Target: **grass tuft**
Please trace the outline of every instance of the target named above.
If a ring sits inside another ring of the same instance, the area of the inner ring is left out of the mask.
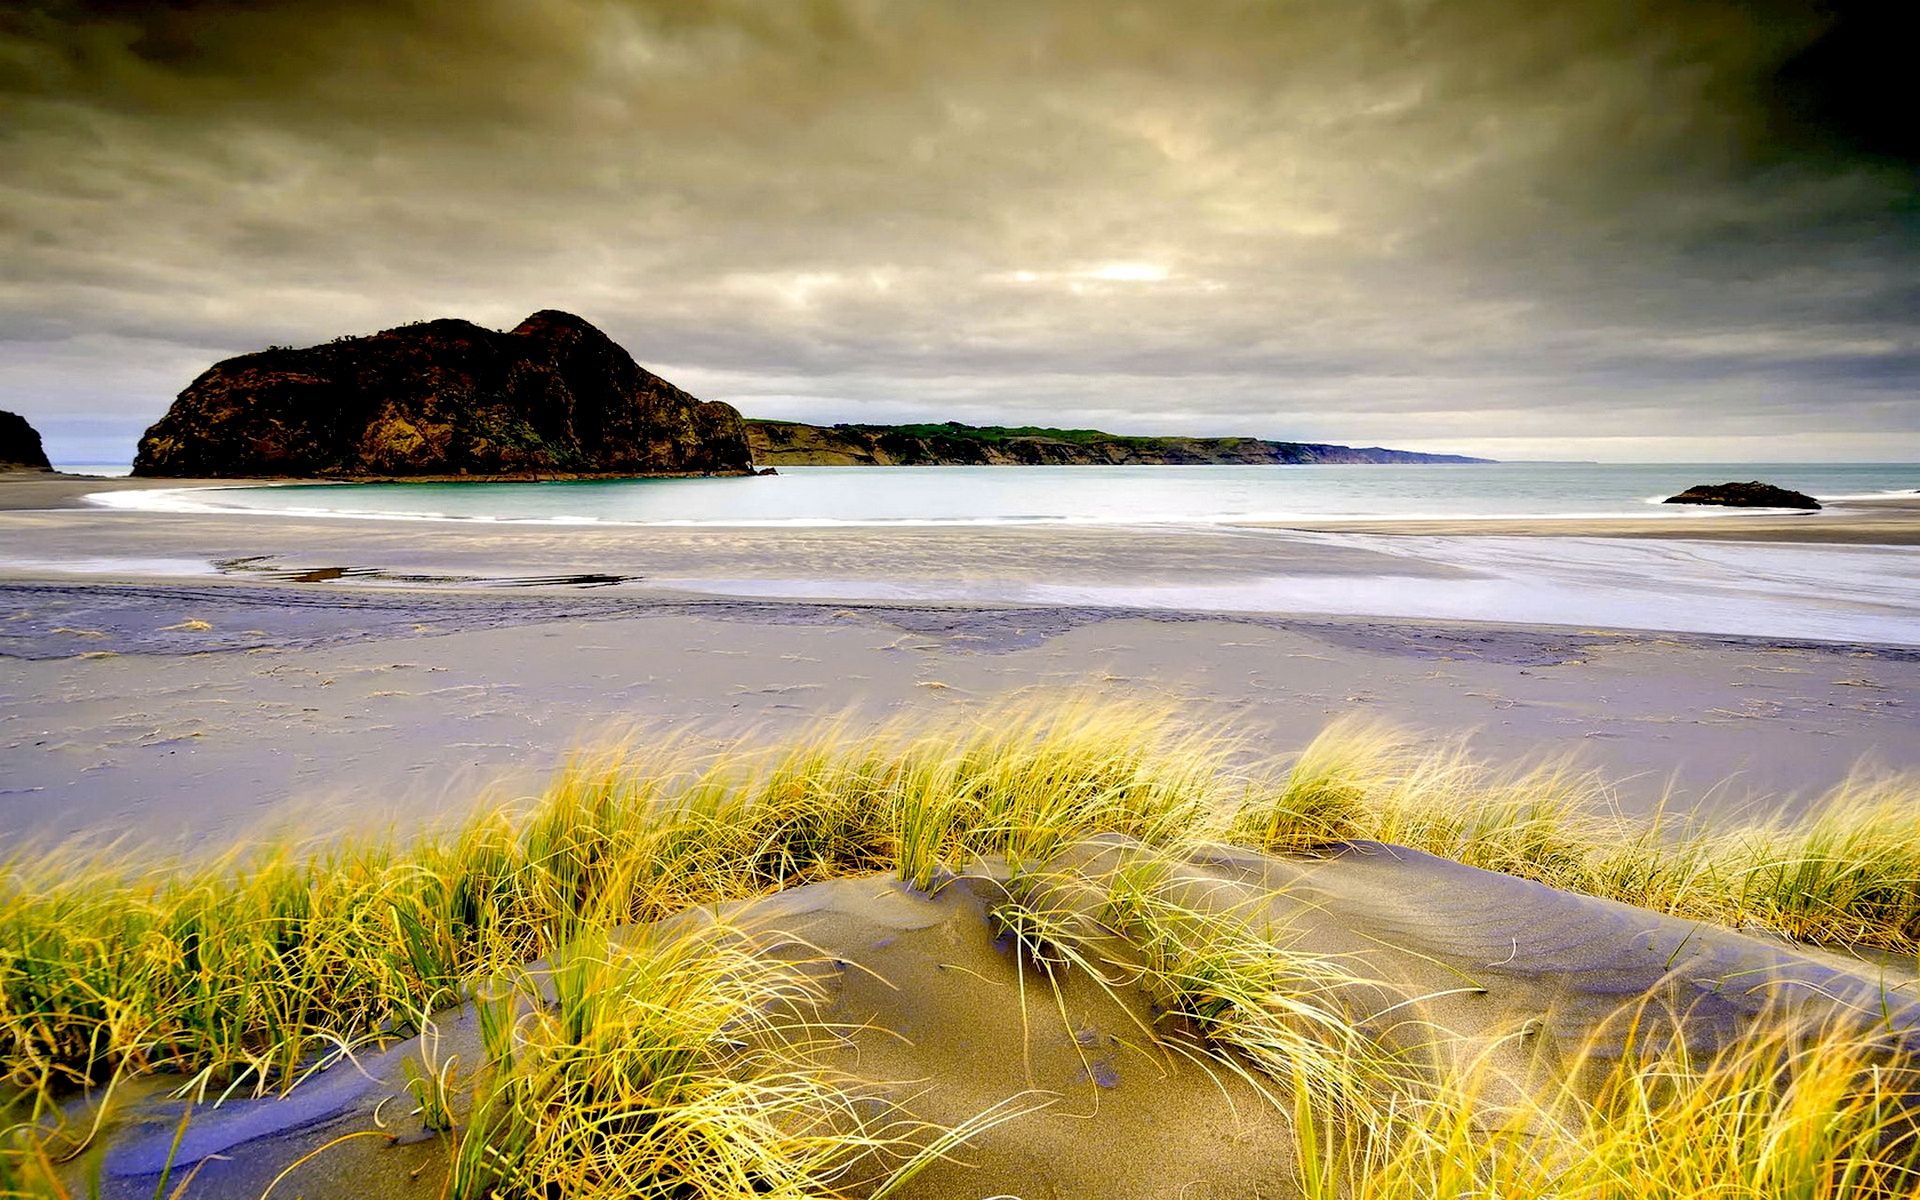
[[[1872,949],[1920,958],[1920,776],[1909,774],[1854,777],[1796,814],[1730,821],[1712,831],[1666,814],[1641,819],[1623,816],[1602,778],[1566,762],[1502,771],[1475,759],[1458,743],[1434,746],[1391,728],[1341,721],[1311,742],[1279,781],[1233,815],[1225,831],[1226,839],[1279,853],[1311,853],[1339,840],[1369,839],[1405,845],[1474,866],[1513,874],[1565,889],[1733,927],[1758,930],[1809,943]]]
[[[835,1043],[835,1031],[810,1019],[822,994],[794,963],[757,953],[751,941],[720,928],[645,938],[641,945],[616,949],[603,938],[582,940],[555,960],[550,975],[553,1003],[529,1006],[512,1027],[491,1033],[490,1067],[477,1081],[468,1127],[457,1143],[449,1194],[455,1198],[617,1194],[637,1197],[742,1196],[796,1197],[830,1195],[856,1179],[870,1188],[895,1164],[913,1161],[925,1127],[889,1115],[860,1085],[818,1065],[818,1051]]]
[[[1553,1197],[1557,1200],[1902,1200],[1920,1193],[1920,1089],[1915,1067],[1870,1034],[1839,1026],[1811,1029],[1785,1018],[1756,1026],[1709,1057],[1697,1058],[1681,1044],[1635,1045],[1605,1066],[1595,1091],[1513,1092],[1487,1073],[1470,1071],[1437,1081],[1433,1091],[1362,1130],[1302,1109],[1298,1172],[1306,1200],[1453,1200],[1458,1197]]]

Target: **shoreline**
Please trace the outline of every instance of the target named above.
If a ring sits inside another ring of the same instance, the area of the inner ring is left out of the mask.
[[[587,529],[826,530],[1065,528],[1127,529],[1264,530],[1361,535],[1555,537],[1756,542],[1816,545],[1920,546],[1920,493],[1832,498],[1822,510],[1802,513],[1768,510],[1745,512],[1732,508],[1665,512],[1650,504],[1646,514],[1543,514],[1516,516],[1303,517],[1277,520],[1231,518],[1155,521],[1045,519],[1014,520],[767,521],[705,522],[669,520],[645,522],[541,518],[511,519],[449,515],[231,508],[175,510],[89,503],[89,496],[134,491],[207,491],[276,486],[351,486],[356,483],[411,483],[598,482],[671,476],[455,477],[374,479],[258,478],[159,479],[143,477],[69,475],[57,472],[0,472],[0,512],[116,508],[121,511],[366,522],[424,522]]]
[[[1796,544],[1920,546],[1920,496],[1884,496],[1830,501],[1819,511],[1791,515],[1771,510],[1743,513],[1736,510],[1681,516],[1482,518],[1460,519],[1437,518],[1320,520],[1281,523],[1245,522],[1240,527],[1382,535],[1643,538],[1663,540],[1737,541]]]
[[[1920,557],[1894,534],[1906,530],[1920,546],[1920,499],[1858,504],[1811,517],[1774,518],[1761,514],[1607,523],[1546,521],[1146,525],[1050,524],[767,526],[339,518],[298,512],[125,510],[83,503],[87,494],[144,487],[144,481],[45,478],[0,483],[0,580],[72,582],[219,581],[432,589],[605,589],[637,603],[686,596],[816,603],[1128,609],[1216,614],[1295,615],[1630,630],[1883,645],[1920,645]]]

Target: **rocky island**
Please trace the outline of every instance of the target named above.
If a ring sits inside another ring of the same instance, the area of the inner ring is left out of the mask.
[[[26,419],[12,412],[0,410],[0,471],[17,470],[51,471],[40,435]]]
[[[1097,430],[1036,427],[972,426],[956,422],[897,425],[842,424],[821,426],[789,421],[748,420],[747,430],[756,463],[766,466],[836,465],[1137,465],[1423,463],[1472,463],[1492,461],[1462,456],[1418,453],[1380,448],[1280,441],[1243,437],[1123,436]]]
[[[664,474],[745,474],[752,466],[741,415],[728,404],[702,401],[638,366],[626,351],[581,317],[547,309],[503,333],[459,319],[432,320],[302,349],[277,347],[220,361],[192,382],[140,441],[133,475],[179,477],[431,478],[436,477],[540,478]]]
[[[1819,501],[1810,495],[1757,481],[1731,482],[1715,485],[1696,485],[1662,502],[1668,504],[1680,504],[1817,510],[1822,507]]]

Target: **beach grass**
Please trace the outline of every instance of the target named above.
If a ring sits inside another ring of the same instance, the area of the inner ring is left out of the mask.
[[[1025,959],[1053,978],[1064,972],[1085,976],[1116,997],[1122,989],[1140,989],[1151,998],[1156,1021],[1139,1029],[1148,1041],[1205,1061],[1209,1073],[1230,1072],[1276,1109],[1295,1096],[1310,1097],[1315,1115],[1372,1127],[1409,1097],[1424,1092],[1427,1082],[1406,1054],[1367,1028],[1384,992],[1353,963],[1299,949],[1287,929],[1247,922],[1248,912],[1198,903],[1185,893],[1185,860],[1166,850],[1107,839],[1105,849],[1118,852],[1091,871],[1047,865],[1009,878],[1007,899],[993,910],[995,918],[1014,937]]]
[[[1134,974],[1231,1070],[1250,1072],[1301,1133],[1300,1181],[1348,1195],[1815,1196],[1911,1194],[1913,1151],[1878,1050],[1837,1029],[1810,1039],[1828,1052],[1800,1058],[1806,1032],[1762,1031],[1709,1063],[1638,1054],[1596,1096],[1571,1094],[1499,1120],[1482,1081],[1417,1081],[1337,1003],[1354,981],[1341,968],[1165,900],[1153,868],[1211,841],[1310,855],[1355,837],[1390,841],[1580,892],[1805,941],[1920,956],[1920,782],[1906,776],[1853,780],[1794,819],[1770,816],[1719,829],[1620,815],[1600,779],[1562,763],[1510,772],[1382,728],[1340,723],[1291,760],[1267,760],[1221,729],[1194,725],[1171,709],[1070,700],[1003,710],[957,724],[833,725],[775,747],[631,744],[578,759],[540,796],[427,836],[245,846],[208,861],[158,863],[131,851],[37,848],[0,866],[0,1057],[16,1121],[41,1121],[72,1090],[164,1071],[201,1099],[290,1088],[333,1053],[417,1032],[426,1016],[547,959],[558,1003],[499,1017],[488,1069],[459,1086],[427,1065],[414,1089],[424,1122],[485,1132],[455,1140],[455,1195],[551,1195],[589,1186],[657,1195],[828,1195],[902,1176],[942,1135],[873,1117],[854,1086],[813,1064],[804,979],[711,937],[692,950],[611,951],[608,933],[691,908],[844,876],[889,871],[925,890],[984,855],[1005,859],[1016,877],[1086,838],[1118,833],[1145,848],[1147,867],[1099,898],[1099,929],[1124,931]],[[78,1150],[88,1131],[18,1127],[0,1156],[0,1194],[56,1194],[54,1161]],[[1074,970],[1100,970],[1086,928],[1015,896],[1001,914],[1039,954]],[[1734,1145],[1693,1146],[1712,1122],[1737,1120]],[[777,1009],[781,1024],[754,1026],[752,1061],[739,1057],[737,1033]],[[1797,1192],[1781,1182],[1795,1163],[1825,1183]],[[1744,1192],[1709,1185],[1727,1171],[1753,1185]]]
[[[509,1007],[485,1025],[486,1062],[470,1084],[471,1106],[457,1119],[453,1100],[425,1104],[450,1130],[461,1124],[447,1185],[451,1198],[620,1195],[665,1200],[690,1196],[824,1197],[855,1187],[864,1195],[884,1195],[938,1140],[938,1131],[889,1110],[872,1086],[821,1065],[822,1052],[838,1043],[838,1031],[817,1019],[821,987],[798,963],[762,952],[750,937],[708,926],[615,946],[604,937],[582,939],[555,958],[541,1003],[515,1005],[513,999],[539,990],[525,985],[492,1001]]]
[[[291,843],[244,847],[204,863],[148,863],[133,855],[54,849],[20,854],[0,869],[0,1059],[12,1084],[33,1090],[101,1080],[120,1070],[189,1072],[202,1096],[287,1086],[314,1055],[410,1028],[416,1015],[454,1001],[466,982],[548,956],[584,932],[657,919],[691,906],[754,896],[819,879],[891,868],[921,885],[983,853],[1019,861],[1045,856],[1077,836],[1117,831],[1160,845],[1191,837],[1241,796],[1245,782],[1224,770],[1225,745],[1162,714],[1067,705],[1027,723],[995,719],[955,731],[900,726],[861,734],[836,726],[785,748],[696,753],[677,747],[607,751],[581,758],[532,805],[483,811],[455,830],[413,841],[340,839],[307,853]]]
[[[1592,1075],[1597,1086],[1529,1092],[1511,1089],[1497,1072],[1470,1066],[1365,1122],[1332,1120],[1304,1098],[1293,1110],[1299,1192],[1307,1200],[1456,1200],[1459,1196],[1583,1200],[1893,1200],[1920,1194],[1920,1082],[1914,1068],[1871,1035],[1840,1026],[1815,1027],[1785,1018],[1756,1025],[1710,1055],[1696,1056],[1679,1043],[1631,1044]]]
[[[1663,812],[1645,818],[1622,815],[1602,777],[1565,760],[1513,769],[1498,769],[1472,756],[1462,742],[1436,746],[1389,727],[1351,720],[1333,725],[1298,756],[1284,775],[1233,816],[1225,839],[1277,852],[1312,853],[1326,844],[1363,838],[1404,845],[1484,869],[1506,872],[1564,889],[1739,929],[1766,932],[1809,944],[1868,949],[1920,959],[1920,775],[1858,774],[1792,813],[1754,807],[1751,815],[1706,825],[1687,815]]]

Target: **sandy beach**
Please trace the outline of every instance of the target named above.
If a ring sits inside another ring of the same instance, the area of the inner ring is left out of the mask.
[[[1381,554],[1399,533],[1292,539],[1264,530],[1139,528],[807,529],[550,529],[456,523],[118,512],[84,504],[81,496],[141,482],[16,476],[0,483],[0,649],[9,659],[0,695],[0,748],[7,762],[0,827],[9,837],[79,835],[212,845],[263,827],[414,824],[462,812],[478,797],[530,790],[572,751],[618,737],[773,735],[832,716],[877,717],[918,709],[983,710],[1013,694],[1081,692],[1165,698],[1262,733],[1277,752],[1300,747],[1331,720],[1358,716],[1456,738],[1503,762],[1571,755],[1616,781],[1623,805],[1721,812],[1811,797],[1854,770],[1920,767],[1920,649],[1894,643],[1233,609],[1249,578],[1358,587],[1383,574],[1429,586],[1474,574],[1439,558]],[[1756,517],[1753,532],[1823,530],[1837,542],[1913,520],[1912,505],[1895,502],[1821,514],[1819,523]],[[1747,516],[1686,522],[1744,539]],[[1211,588],[1229,600],[1183,609],[1178,598]],[[795,581],[841,581],[844,593],[809,596]],[[1555,531],[1534,527],[1499,532],[1539,540]]]

